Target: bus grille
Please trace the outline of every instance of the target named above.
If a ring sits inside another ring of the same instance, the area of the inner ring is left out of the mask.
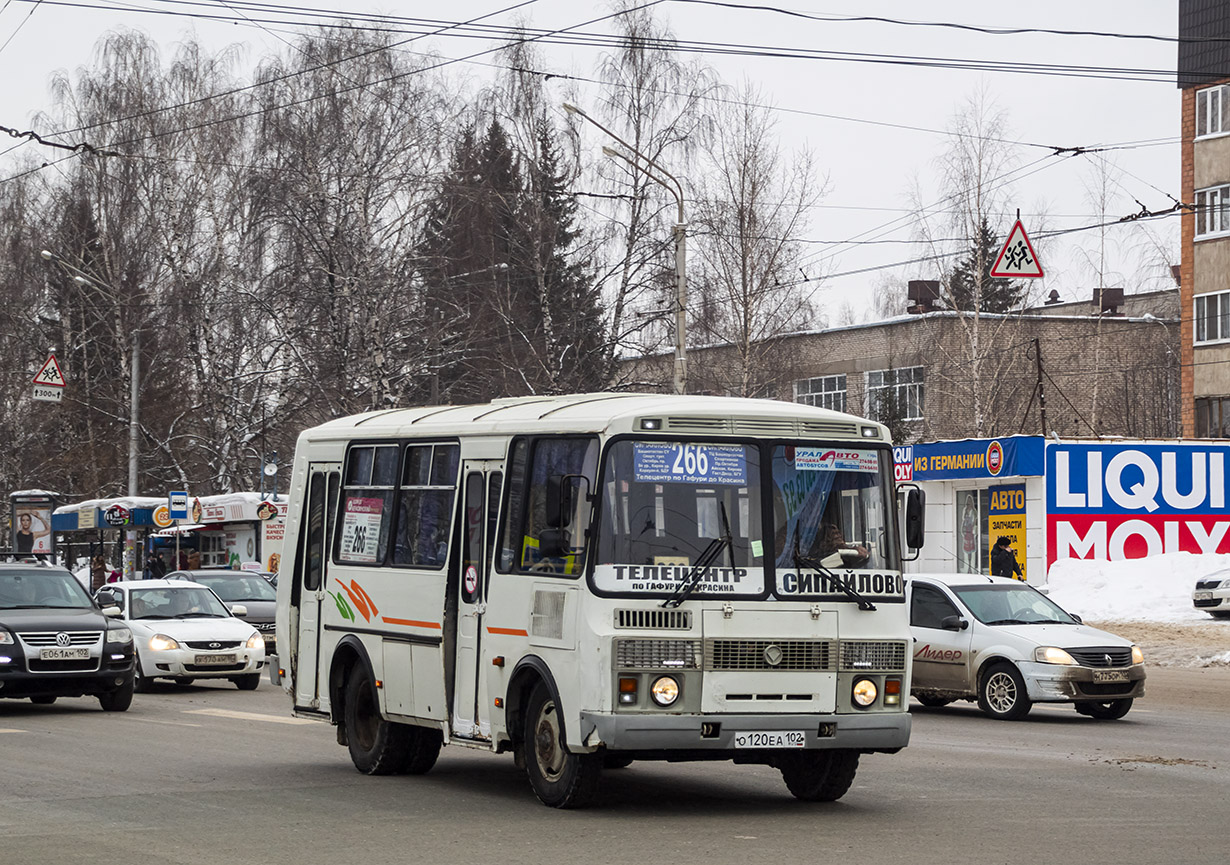
[[[841,669],[859,671],[903,671],[905,667],[906,648],[904,642],[890,641],[841,641]]]
[[[800,422],[800,432],[807,435],[853,437],[858,435],[857,423],[834,421],[809,421],[805,420]]]
[[[760,670],[773,671],[824,671],[832,669],[831,647],[828,641],[785,640],[706,639],[705,644],[705,668],[709,670],[732,671]]]
[[[691,611],[656,609],[620,609],[615,611],[614,628],[627,629],[635,628],[652,629],[691,630]]]
[[[684,640],[629,639],[616,640],[615,654],[617,667],[621,669],[698,669],[701,661],[700,641]]]

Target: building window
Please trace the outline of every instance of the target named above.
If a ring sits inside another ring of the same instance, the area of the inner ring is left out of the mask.
[[[795,381],[795,402],[842,412],[846,411],[847,384],[845,374],[840,374]]]
[[[908,421],[922,420],[924,416],[924,367],[917,366],[906,368],[874,371],[867,373],[867,416],[881,422],[887,422],[895,418]]]
[[[1194,322],[1195,344],[1218,342],[1230,340],[1230,291],[1195,296],[1194,301]]]
[[[1223,85],[1197,91],[1196,100],[1196,137],[1210,136],[1230,132],[1230,101],[1227,97],[1227,85]]]
[[[1213,397],[1195,399],[1195,436],[1199,438],[1230,438],[1230,397]]]
[[[1204,237],[1230,233],[1230,184],[1196,191],[1196,237]]]

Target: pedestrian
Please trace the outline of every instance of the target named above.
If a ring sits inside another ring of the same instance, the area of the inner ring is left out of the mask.
[[[114,583],[120,581],[122,577],[121,572],[117,569],[113,569],[110,573],[107,579],[107,583]]]
[[[160,579],[164,578],[167,572],[167,566],[160,551],[154,557],[150,563],[149,567],[151,579]]]
[[[1022,569],[1017,561],[1015,551],[1010,547],[1011,538],[1007,536],[999,536],[991,552],[991,572],[993,576],[1008,577],[1020,580],[1024,579]]]
[[[94,555],[90,562],[91,588],[92,591],[96,590],[104,585],[106,577],[105,559],[101,552]]]

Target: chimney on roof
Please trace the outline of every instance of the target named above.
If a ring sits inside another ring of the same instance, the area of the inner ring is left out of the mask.
[[[1060,295],[1057,289],[1052,289],[1049,293],[1048,298],[1044,303],[1044,305],[1053,305],[1061,303]]]
[[[1181,265],[1171,265],[1170,269],[1171,275],[1176,284],[1177,285],[1181,285]]]
[[[1094,288],[1092,305],[1095,310],[1095,315],[1118,316],[1123,314],[1118,310],[1124,303],[1124,288],[1119,287],[1115,288]]]
[[[911,280],[908,283],[908,297],[911,303],[907,309],[907,313],[917,315],[931,312],[937,309],[935,304],[940,295],[939,281]]]

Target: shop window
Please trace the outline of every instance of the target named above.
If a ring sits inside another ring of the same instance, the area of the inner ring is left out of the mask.
[[[958,573],[980,573],[989,574],[989,554],[990,542],[986,516],[989,509],[989,490],[968,489],[956,491],[956,503],[955,549]]]

